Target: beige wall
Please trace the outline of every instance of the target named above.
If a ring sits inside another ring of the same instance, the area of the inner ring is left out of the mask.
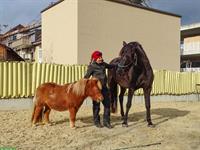
[[[123,41],[129,42],[133,41],[137,41],[141,43],[147,54],[154,69],[163,69],[179,71],[180,65],[180,50],[179,46],[180,40],[180,18],[173,16],[138,8],[104,0],[65,0],[42,13],[42,48],[44,51],[44,60],[47,62],[51,62],[63,64],[88,64],[90,57],[92,51],[96,49],[103,51],[105,61],[108,62],[113,58],[117,56],[122,46]]]
[[[50,63],[67,64],[77,64],[77,44],[78,46],[77,39],[77,21],[78,11],[77,4],[77,0],[66,0],[47,10],[42,13],[42,37],[43,61],[46,62]]]
[[[180,18],[151,11],[129,6],[113,2],[101,0],[85,0],[83,1],[79,0],[78,4],[78,63],[85,64],[89,62],[90,56],[92,50],[97,49],[103,51],[105,60],[108,62],[113,58],[117,56],[122,46],[123,41],[129,42],[133,41],[137,41],[141,43],[147,54],[154,69],[163,69],[174,70],[179,71],[180,65],[180,50],[179,46],[180,40]]]
[[[39,53],[42,53],[40,52],[41,50],[41,45],[37,45],[35,48],[34,57],[33,55],[35,62],[40,62],[42,60],[39,60]],[[41,56],[40,55],[40,57],[41,57]]]

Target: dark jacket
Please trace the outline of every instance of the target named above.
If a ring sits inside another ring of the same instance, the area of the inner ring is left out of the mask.
[[[107,82],[106,69],[106,68],[110,69],[116,66],[112,65],[111,65],[104,62],[100,64],[96,63],[97,62],[92,62],[88,67],[87,72],[84,77],[85,78],[90,78],[88,77],[92,76],[98,79],[99,79],[102,85],[102,86],[106,86]]]

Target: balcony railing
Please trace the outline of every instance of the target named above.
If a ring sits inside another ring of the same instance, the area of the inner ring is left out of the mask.
[[[31,42],[28,37],[23,37],[19,39],[14,41],[10,44],[10,48],[11,47],[15,49],[20,49],[28,47],[31,45]]]
[[[197,67],[193,68],[181,68],[181,71],[184,72],[200,72],[200,68],[195,68]]]

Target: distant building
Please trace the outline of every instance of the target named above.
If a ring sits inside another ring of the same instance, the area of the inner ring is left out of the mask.
[[[37,23],[37,24],[30,25],[28,26],[18,25],[15,27],[11,29],[0,37],[0,42],[10,47],[19,55],[25,60],[28,61],[39,61],[39,54],[41,50],[41,23]]]
[[[5,45],[0,43],[0,61],[24,61],[24,59],[19,56],[14,50]]]
[[[196,71],[200,72],[200,23],[195,23],[197,24],[193,24],[182,26],[181,29],[181,70],[184,71]]]
[[[88,64],[90,60],[91,51],[98,49],[103,52],[105,61],[109,62],[112,58],[117,57],[122,45],[123,41],[129,42],[134,41],[140,42],[144,48],[154,69],[163,69],[179,71],[180,69],[180,16],[174,14],[140,6],[131,4],[120,0],[60,0],[59,2],[49,7],[42,11],[42,52],[44,62],[50,62],[62,64]]]

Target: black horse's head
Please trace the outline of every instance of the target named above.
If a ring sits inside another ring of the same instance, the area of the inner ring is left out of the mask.
[[[138,42],[131,42],[127,44],[126,42],[123,42],[123,46],[119,54],[120,58],[120,60],[118,64],[118,67],[117,72],[120,73],[121,73],[126,70],[130,69],[131,66],[136,66],[137,64],[137,50],[139,47],[140,46]]]

